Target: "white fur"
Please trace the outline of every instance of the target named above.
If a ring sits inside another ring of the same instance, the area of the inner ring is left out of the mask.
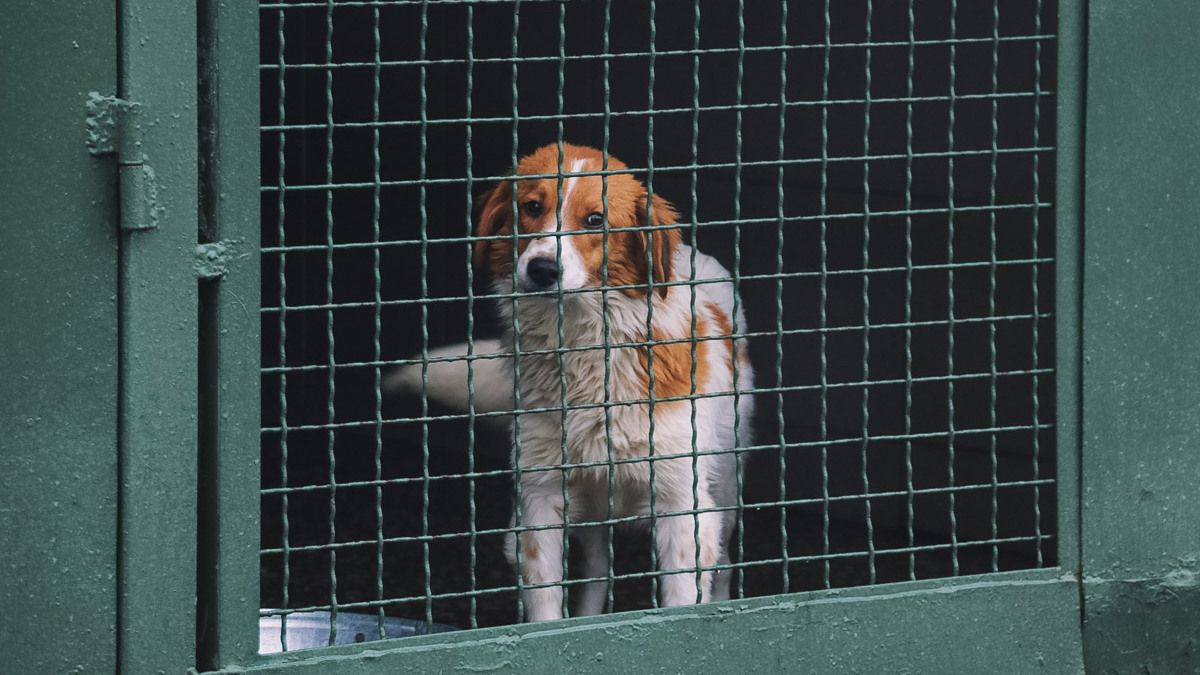
[[[605,579],[609,569],[606,525],[587,525],[614,517],[649,516],[651,461],[610,462],[650,457],[650,405],[638,376],[638,348],[611,346],[646,341],[647,300],[607,292],[607,327],[601,290],[563,296],[561,318],[562,346],[591,348],[560,353],[529,354],[559,347],[560,317],[556,298],[533,297],[501,302],[500,311],[507,334],[495,348],[510,357],[475,361],[475,409],[512,409],[511,391],[516,366],[520,367],[519,410],[550,408],[546,411],[516,415],[513,426],[513,463],[520,481],[521,505],[513,520],[524,544],[519,567],[526,586],[524,601],[528,621],[562,618],[563,518],[583,551],[584,568],[576,576]],[[659,402],[653,406],[653,455],[653,466],[655,497],[655,543],[660,571],[685,570],[659,577],[663,606],[695,603],[716,600],[729,598],[729,571],[697,571],[697,560],[719,565],[729,564],[728,543],[736,517],[732,509],[695,514],[685,512],[736,505],[736,460],[733,454],[692,454],[693,445],[700,452],[732,449],[748,444],[753,405],[752,395],[739,396],[740,425],[735,432],[735,391],[753,389],[753,376],[747,360],[741,360],[736,384],[723,339],[708,342],[708,379],[695,385],[697,393],[730,393],[671,404]],[[720,282],[672,287],[664,299],[652,293],[654,327],[684,326],[674,338],[686,338],[691,307],[706,317],[706,303],[715,303],[727,316],[734,317],[734,289],[728,272],[713,258],[697,251],[695,280]],[[429,397],[459,408],[466,408],[465,367],[460,361],[429,364]],[[577,586],[575,615],[597,614],[605,610],[604,580]],[[691,279],[692,247],[680,245],[673,256],[674,280]],[[402,367],[390,380],[411,391],[420,380],[420,365]],[[565,280],[581,262],[565,237],[562,261]],[[464,344],[430,352],[442,356],[466,353]],[[511,561],[517,565],[516,537],[510,533],[506,547]],[[506,295],[513,290],[507,278],[494,282],[496,292]],[[740,307],[734,320],[735,332],[745,332],[746,326]],[[511,333],[515,303],[520,335]],[[608,512],[610,479],[613,487],[612,514]],[[738,339],[738,353],[745,354],[745,339]],[[609,354],[607,397],[605,353]],[[561,468],[564,463],[597,465]],[[648,529],[649,519],[633,523]],[[564,480],[569,507],[563,502]]]
[[[556,288],[526,287],[528,265],[534,258],[547,258],[559,261],[560,271],[559,285],[565,290],[576,290],[584,287],[589,279],[582,259],[574,245],[574,236],[558,236],[553,233],[559,232],[558,217],[551,215],[541,231],[550,235],[533,239],[519,257],[517,263],[517,279],[524,290],[556,290]],[[579,181],[579,176],[573,175],[565,180],[563,188],[564,195],[560,212],[564,218],[570,211],[572,194]],[[570,173],[576,174],[585,168],[586,159],[575,159],[570,168]],[[564,222],[563,232],[567,229]]]
[[[481,339],[474,341],[473,358],[469,358],[466,343],[428,350],[428,363],[423,374],[421,364],[412,364],[397,368],[382,381],[384,390],[390,392],[396,391],[417,395],[424,389],[429,399],[464,411],[472,401],[477,414],[512,410],[512,377],[511,354],[502,349],[498,340]],[[469,394],[468,384],[473,384],[473,398]],[[508,385],[499,384],[506,380]]]

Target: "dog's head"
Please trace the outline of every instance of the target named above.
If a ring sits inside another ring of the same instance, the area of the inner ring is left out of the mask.
[[[563,144],[561,159],[557,144],[550,144],[521,159],[513,178],[502,181],[484,195],[475,234],[484,238],[474,244],[474,264],[486,268],[497,282],[515,281],[515,288],[526,292],[591,288],[618,287],[629,296],[645,295],[652,279],[656,293],[665,298],[670,286],[672,255],[681,241],[675,208],[663,198],[649,195],[644,185],[631,175],[624,163],[610,155],[605,173],[602,153],[594,148]]]

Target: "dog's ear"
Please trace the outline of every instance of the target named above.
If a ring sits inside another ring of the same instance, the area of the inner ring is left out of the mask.
[[[475,235],[479,237],[488,237],[497,235],[504,227],[512,223],[512,181],[504,180],[480,196],[481,205],[475,231]],[[473,247],[473,263],[477,268],[483,266],[486,262],[488,254],[495,242],[494,240],[476,240]]]
[[[670,288],[665,284],[670,281],[672,270],[672,259],[675,251],[682,242],[682,237],[677,227],[664,229],[642,230],[637,232],[634,255],[638,266],[647,280],[652,275],[656,290],[661,298],[665,298]],[[673,225],[677,223],[678,213],[670,202],[657,195],[653,195],[651,200],[643,199],[639,207],[638,220],[640,226],[644,227],[648,225],[659,226]],[[646,254],[647,246],[650,250],[650,273],[646,274]]]

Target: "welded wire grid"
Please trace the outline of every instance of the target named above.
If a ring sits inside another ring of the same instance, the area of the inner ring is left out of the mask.
[[[378,629],[353,639],[388,637],[385,616],[411,619],[419,632],[437,624],[467,628],[519,621],[522,581],[502,554],[505,533],[539,529],[524,524],[510,433],[487,412],[443,410],[426,397],[388,396],[382,383],[392,367],[417,362],[427,375],[431,349],[501,329],[489,305],[522,299],[496,293],[470,262],[476,200],[524,154],[547,143],[593,145],[626,162],[653,191],[676,203],[685,237],[729,268],[748,321],[733,331],[748,340],[757,385],[735,393],[757,398],[752,444],[737,449],[737,523],[731,550],[735,597],[1046,566],[1054,563],[1053,172],[1054,6],[1041,0],[945,0],[934,2],[656,3],[652,0],[261,2],[262,48],[263,248],[262,613],[282,617],[284,650],[288,615],[306,611],[329,611],[332,644],[339,611],[374,614]],[[605,584],[608,608],[622,610],[656,606],[656,551],[644,534],[624,534],[614,513],[610,470]],[[604,408],[611,449],[610,368],[606,358]],[[559,380],[562,429],[566,429],[566,374]],[[560,362],[570,350],[619,347],[606,343],[553,350]],[[579,568],[565,524],[563,547]],[[469,343],[468,362],[488,357]]]

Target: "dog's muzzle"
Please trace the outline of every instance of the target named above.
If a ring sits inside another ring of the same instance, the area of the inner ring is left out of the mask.
[[[528,264],[523,285],[527,291],[542,291],[551,289],[560,279],[560,269],[558,263],[552,258],[540,257],[532,260]]]

